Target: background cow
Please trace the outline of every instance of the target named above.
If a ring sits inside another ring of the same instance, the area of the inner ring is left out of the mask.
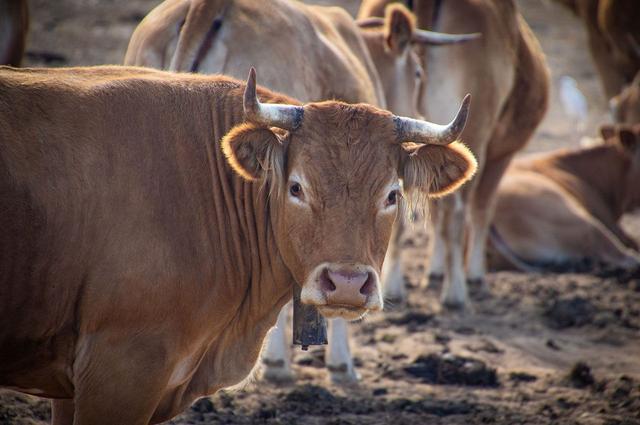
[[[455,111],[455,105],[449,101],[469,91],[477,100],[478,107],[469,119],[469,123],[462,137],[478,158],[479,174],[472,182],[453,195],[432,203],[431,214],[434,227],[434,240],[429,266],[430,281],[444,280],[442,303],[447,307],[460,308],[468,304],[467,281],[482,282],[485,274],[485,243],[494,206],[495,192],[501,177],[516,152],[524,146],[541,120],[547,108],[549,76],[544,56],[537,41],[511,1],[494,1],[490,0],[445,2],[424,0],[414,0],[412,4],[419,28],[429,28],[451,33],[481,33],[482,37],[475,41],[446,49],[428,47],[420,50],[420,55],[428,80],[420,99],[420,109],[425,116],[437,119]],[[391,0],[371,0],[363,2],[358,17],[363,19],[380,14],[384,6]],[[398,297],[402,297],[402,279],[397,278],[387,282],[398,289]],[[466,274],[464,244],[467,239],[466,262]]]
[[[16,67],[21,64],[25,49],[29,23],[28,4],[26,0],[0,0],[0,64],[9,65]]]
[[[99,67],[50,70],[0,68],[0,210],[0,323],[0,385],[56,400],[53,414],[54,424],[143,424],[170,419],[198,397],[242,381],[254,366],[264,337],[295,284],[302,286],[302,302],[316,305],[324,316],[354,319],[382,307],[378,276],[400,199],[399,177],[406,193],[441,194],[459,187],[476,168],[473,156],[457,139],[467,118],[469,102],[465,102],[452,124],[446,127],[395,115],[365,104],[353,105],[332,101],[305,105],[263,89],[260,96],[279,105],[258,102],[253,69],[246,86],[227,77],[174,74],[140,68]],[[432,170],[446,169],[435,177]]]
[[[602,128],[603,143],[593,147],[547,153],[519,159],[508,170],[499,187],[497,205],[492,231],[492,243],[502,258],[495,258],[491,267],[502,268],[522,268],[532,270],[561,265],[575,265],[586,259],[620,268],[633,270],[640,266],[639,246],[619,225],[622,215],[640,207],[640,187],[637,183],[640,178],[640,126],[615,128],[607,126]]]
[[[149,13],[133,34],[125,58],[125,64],[213,74],[220,73],[240,78],[249,66],[259,65],[265,86],[304,101],[316,101],[334,98],[350,102],[365,102],[390,109],[395,114],[419,117],[417,96],[424,78],[420,62],[413,50],[412,46],[433,43],[443,44],[469,41],[477,36],[437,34],[416,30],[413,16],[403,7],[388,8],[384,27],[362,28],[341,8],[313,6],[288,0],[275,0],[265,4],[247,0],[205,2],[200,0],[168,0]],[[339,319],[330,323],[327,361],[333,382],[349,382],[357,380],[348,344],[346,324]],[[264,353],[264,377],[275,380],[289,380],[293,377],[286,348],[289,344],[285,333],[287,314],[286,310],[280,316]]]

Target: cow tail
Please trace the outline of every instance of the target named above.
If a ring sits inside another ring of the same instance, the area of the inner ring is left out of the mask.
[[[489,230],[489,241],[498,252],[516,269],[522,272],[534,273],[543,271],[542,269],[531,264],[520,258],[509,246],[502,237],[493,223]]]
[[[169,70],[179,72],[197,72],[199,67],[200,63],[212,45],[213,38],[220,28],[222,24],[224,16],[232,0],[192,0],[184,23],[181,29],[179,38],[174,55],[171,60]]]

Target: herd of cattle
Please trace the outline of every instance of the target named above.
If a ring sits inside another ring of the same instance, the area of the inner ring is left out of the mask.
[[[53,424],[145,424],[169,420],[198,398],[245,380],[260,357],[265,379],[292,379],[286,334],[287,304],[296,285],[301,287],[301,300],[331,319],[326,363],[334,381],[358,380],[349,351],[346,322],[383,308],[383,299],[404,300],[405,294],[399,242],[410,209],[428,209],[433,238],[427,281],[443,281],[442,306],[458,310],[470,304],[467,285],[482,284],[488,265],[529,271],[589,259],[623,269],[640,269],[639,245],[618,225],[622,215],[640,206],[640,5],[634,0],[558,0],[585,21],[590,45],[616,123],[601,126],[602,141],[594,146],[513,159],[527,142],[546,113],[551,79],[541,47],[512,0],[364,0],[356,19],[339,7],[309,6],[294,0],[165,0],[144,19],[132,35],[122,66],[19,70],[29,24],[26,0],[0,0],[0,61],[13,67],[0,67],[0,386],[53,399]]]

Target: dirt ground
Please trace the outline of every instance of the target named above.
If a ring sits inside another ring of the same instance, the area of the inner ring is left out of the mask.
[[[473,310],[463,314],[441,313],[437,307],[438,291],[422,288],[427,258],[427,234],[417,225],[402,238],[409,290],[408,308],[374,315],[351,327],[353,352],[362,381],[354,388],[329,385],[323,363],[323,348],[313,348],[307,353],[295,349],[294,363],[298,382],[280,386],[259,382],[250,383],[242,390],[202,399],[170,423],[175,424],[421,424],[640,424],[640,279],[604,272],[597,275],[489,273],[487,289],[473,288]],[[158,2],[154,0],[32,0],[32,23],[26,64],[34,66],[64,66],[122,62],[129,36],[139,20]],[[569,75],[576,79],[590,106],[586,135],[594,135],[598,125],[608,120],[605,102],[586,45],[586,37],[576,18],[549,1],[518,0],[522,12],[538,37],[548,58],[553,78],[552,104],[548,114],[526,151],[543,151],[560,147],[577,146],[581,135],[575,133],[559,102],[557,90],[559,76]],[[47,401],[6,391],[0,393],[0,424],[45,424],[51,418]],[[623,220],[630,232],[640,239],[640,218],[631,215]],[[351,1],[347,5],[353,13],[358,1]]]

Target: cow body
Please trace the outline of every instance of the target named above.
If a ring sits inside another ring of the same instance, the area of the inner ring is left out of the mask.
[[[526,157],[516,160],[506,173],[499,187],[496,213],[493,220],[494,234],[492,241],[498,252],[491,267],[502,268],[517,268],[521,265],[535,269],[576,264],[586,259],[625,269],[633,269],[640,266],[640,257],[637,252],[638,245],[618,224],[623,214],[632,211],[640,205],[640,193],[636,184],[640,167],[637,133],[626,129],[615,135],[611,132],[603,144],[588,148],[560,151]]]
[[[451,196],[434,202],[431,213],[434,230],[434,239],[429,267],[430,280],[444,279],[442,301],[445,306],[456,308],[464,307],[468,303],[467,281],[482,281],[485,275],[486,263],[485,243],[495,202],[495,192],[502,175],[516,152],[525,145],[546,111],[548,99],[549,74],[544,56],[537,41],[512,1],[472,0],[448,1],[416,0],[413,5],[419,27],[451,33],[481,33],[482,37],[470,43],[445,49],[435,47],[422,49],[420,54],[428,81],[421,97],[424,116],[437,120],[456,107],[448,102],[462,93],[471,93],[479,106],[470,117],[462,137],[479,159],[479,174],[465,187]],[[363,18],[377,14],[388,0],[370,0],[363,3],[359,16]]]
[[[175,77],[143,69],[105,68],[69,71],[48,70],[19,73],[3,69],[0,84],[2,138],[0,186],[3,213],[0,219],[1,273],[0,384],[45,397],[73,398],[80,407],[92,406],[90,411],[79,410],[78,423],[99,423],[97,418],[110,423],[132,423],[133,418],[156,422],[168,419],[199,397],[240,381],[249,373],[259,352],[265,332],[272,325],[281,306],[289,299],[292,279],[278,256],[266,215],[266,202],[257,195],[256,186],[234,177],[215,143],[235,124],[242,121],[241,85],[233,80]],[[117,414],[113,406],[127,407]],[[193,119],[196,112],[204,119]]]
[[[24,54],[29,24],[28,4],[26,0],[0,0],[0,65],[20,66]]]
[[[640,19],[640,5],[635,0],[560,0],[559,2],[573,11],[584,23],[587,33],[590,51],[600,77],[606,98],[610,99],[622,91],[625,86],[631,82],[635,75],[640,69],[640,27],[637,23]]]
[[[281,0],[260,3],[250,0],[204,2],[200,0],[167,0],[151,12],[134,32],[125,57],[125,64],[149,66],[165,69],[229,75],[240,79],[249,66],[260,66],[262,84],[271,89],[285,93],[303,101],[337,99],[349,102],[364,102],[387,108],[393,113],[415,117],[417,113],[417,95],[423,76],[420,65],[411,48],[411,32],[415,30],[409,19],[402,21],[398,31],[364,30],[341,8],[309,6],[297,1]],[[343,323],[338,324],[335,332],[330,322],[328,363],[333,381],[351,381],[356,379]],[[276,380],[291,379],[292,373],[284,344],[287,313],[283,311],[265,352],[265,376]],[[285,73],[279,64],[287,63]],[[395,42],[393,50],[386,44]],[[289,58],[305,58],[296,61]]]
[[[377,278],[397,208],[398,177],[405,175],[417,191],[454,190],[474,169],[473,157],[459,144],[405,148],[400,141],[424,138],[422,143],[442,140],[427,133],[406,133],[403,119],[369,106],[329,102],[300,106],[293,100],[262,89],[261,97],[284,104],[264,106],[256,100],[254,73],[246,86],[231,78],[167,73],[142,68],[100,67],[41,70],[0,69],[0,210],[0,385],[59,400],[54,403],[54,424],[145,424],[169,419],[198,397],[237,383],[246,377],[256,361],[264,336],[296,283],[302,287],[302,302],[316,305],[328,317],[355,317],[383,307]],[[436,181],[421,180],[415,168],[441,167],[438,157],[446,161],[449,174]],[[352,285],[359,278],[363,287]]]

